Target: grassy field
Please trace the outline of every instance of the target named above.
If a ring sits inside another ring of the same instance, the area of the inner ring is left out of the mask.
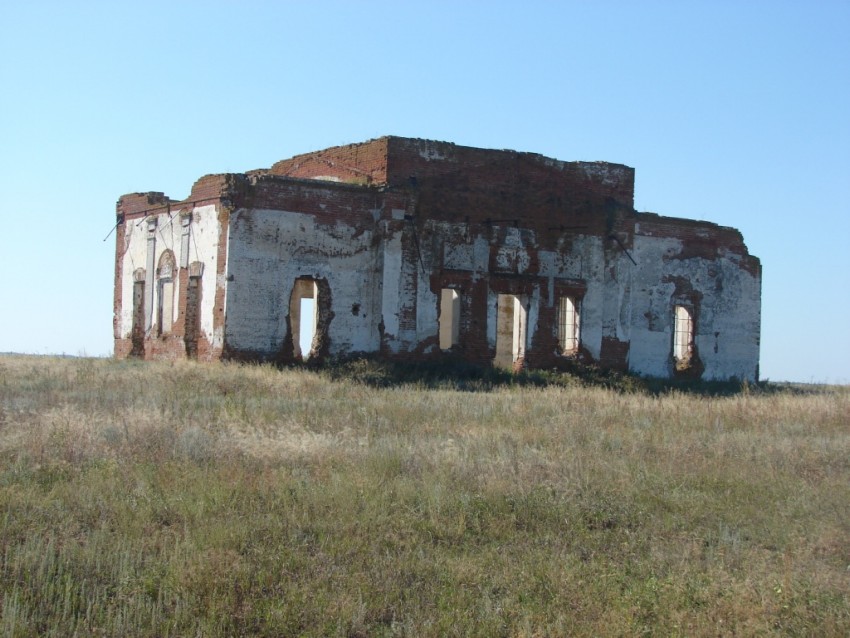
[[[746,388],[732,395],[612,390],[552,375],[525,384],[509,378],[395,383],[373,363],[353,364],[331,373],[247,366],[2,356],[0,362],[0,634],[4,636],[616,636],[850,636],[850,388]]]

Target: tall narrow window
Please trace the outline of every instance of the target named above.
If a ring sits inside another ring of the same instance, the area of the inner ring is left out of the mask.
[[[496,355],[493,361],[494,366],[512,369],[525,358],[526,327],[527,317],[525,296],[520,296],[509,294],[498,294],[497,300]]]
[[[203,264],[199,262],[193,262],[188,266],[189,274],[187,286],[185,318],[184,339],[187,357],[193,359],[198,358],[198,339],[200,331],[201,280],[203,272]]]
[[[571,296],[566,296],[560,298],[558,322],[558,334],[559,344],[563,354],[573,354],[578,351],[579,343],[579,318],[578,303],[576,298]]]
[[[154,315],[155,267],[157,216],[151,216],[146,218],[147,224],[147,230],[146,267],[144,271],[146,275],[144,290],[144,325],[145,337],[149,337],[152,330]]]
[[[131,335],[131,344],[132,344],[130,356],[144,358],[145,324],[145,280],[146,278],[145,269],[139,268],[134,272],[133,295],[133,309]]]
[[[302,297],[300,301],[300,310],[299,315],[300,319],[299,344],[303,359],[307,359],[311,350],[316,330],[316,321],[317,315],[316,310],[315,297]]]
[[[687,307],[680,305],[675,305],[674,313],[673,353],[676,365],[680,369],[688,367],[692,359],[694,348],[694,324],[692,311]]]
[[[314,350],[318,321],[318,309],[319,298],[317,282],[311,278],[300,278],[295,281],[290,300],[290,323],[292,338],[293,353],[296,360],[305,360],[309,359]]]
[[[459,343],[460,309],[460,296],[457,290],[445,288],[441,290],[439,324],[439,338],[441,350],[448,350]]]
[[[173,254],[169,249],[162,254],[158,271],[158,314],[157,319],[161,335],[167,335],[171,333],[173,324],[174,300],[174,280],[175,262]]]

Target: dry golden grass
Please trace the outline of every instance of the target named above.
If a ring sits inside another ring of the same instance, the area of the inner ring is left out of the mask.
[[[507,385],[477,392],[409,385],[376,388],[361,382],[366,373],[330,380],[326,374],[256,366],[3,356],[0,360],[0,626],[3,635],[272,635],[422,636],[681,635],[850,635],[850,388],[750,388],[734,396],[622,393],[572,382],[544,387]]]

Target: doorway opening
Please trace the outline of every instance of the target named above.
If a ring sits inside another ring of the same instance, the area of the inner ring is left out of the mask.
[[[497,305],[496,354],[493,360],[493,365],[499,367],[513,369],[524,360],[526,348],[526,329],[527,319],[526,300],[525,295],[499,294]]]
[[[460,296],[457,290],[449,288],[444,288],[441,290],[439,322],[439,335],[440,349],[445,351],[450,349],[459,343],[460,313]]]
[[[290,324],[292,339],[293,357],[297,360],[306,361],[316,353],[316,337],[318,322],[318,289],[317,282],[310,278],[296,280],[294,285],[290,302]]]

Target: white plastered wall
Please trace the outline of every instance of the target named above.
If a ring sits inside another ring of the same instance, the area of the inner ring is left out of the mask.
[[[528,306],[526,339],[527,345],[532,344],[539,325],[539,306],[545,303],[558,304],[554,291],[556,282],[580,282],[586,288],[581,307],[581,324],[580,343],[594,359],[600,356],[603,333],[603,303],[606,293],[606,285],[612,286],[610,295],[628,308],[628,282],[631,275],[630,267],[619,263],[625,256],[618,257],[615,263],[622,273],[619,278],[625,285],[615,277],[613,283],[606,284],[604,279],[605,247],[601,237],[586,235],[576,235],[561,241],[555,250],[539,250],[534,232],[507,227],[505,234],[506,240],[497,250],[496,265],[506,271],[524,272],[530,264],[529,249],[537,249],[538,275],[545,283],[532,287],[531,295],[527,297]],[[440,222],[428,222],[428,231],[441,239],[443,254],[442,268],[470,272],[473,281],[484,276],[489,276],[491,243],[489,238],[481,234],[470,235],[466,225]],[[417,309],[419,340],[437,335],[437,295],[420,286]],[[497,292],[491,289],[488,293],[486,334],[490,348],[495,348],[497,340]],[[613,329],[619,337],[627,341],[629,332],[629,319],[628,312],[621,318],[618,311]],[[426,268],[439,268],[441,264],[429,262],[431,255],[426,250]],[[557,325],[552,325],[553,336],[557,338]],[[499,233],[499,226],[492,226],[491,232]],[[390,293],[385,280],[385,296]],[[397,296],[398,292],[396,287],[392,292]]]
[[[163,253],[167,250],[173,251],[178,268],[183,261],[181,253],[182,228],[178,208],[171,211],[165,209],[145,218],[130,219],[125,222],[124,249],[122,260],[122,306],[120,310],[119,337],[130,339],[132,327],[133,272],[139,268],[146,268],[148,247],[148,220],[153,217],[156,221],[156,229],[154,235],[154,269],[158,266]],[[215,205],[194,207],[189,231],[189,246],[188,263],[199,262],[204,265],[201,283],[200,325],[202,333],[212,345],[220,345],[220,336],[216,339],[213,327],[213,313],[215,301],[217,258],[220,230]],[[159,307],[159,292],[154,272],[153,300],[152,307],[145,312],[151,316],[151,334],[158,334],[157,315],[155,309]],[[177,270],[174,277],[173,323],[177,320],[181,290]]]
[[[372,232],[357,232],[355,228],[342,222],[331,224],[318,223],[314,215],[296,212],[256,209],[239,209],[230,216],[227,277],[227,313],[225,323],[225,341],[231,350],[264,358],[272,358],[282,351],[286,334],[286,319],[293,287],[299,276],[326,280],[330,288],[333,317],[328,327],[332,354],[378,350],[380,341],[378,325],[381,319],[382,288],[379,284],[384,264],[374,246]]]
[[[538,258],[540,275],[546,278],[547,289],[545,296],[541,292],[535,296],[539,303],[533,299],[529,319],[530,340],[538,328],[538,308],[540,303],[551,303],[554,307],[560,302],[555,292],[555,282],[574,281],[586,286],[580,309],[581,313],[580,344],[593,358],[598,358],[601,350],[603,319],[603,305],[605,286],[603,275],[604,247],[602,240],[595,236],[579,235],[560,243],[555,251],[539,251]],[[557,338],[557,322],[550,327],[553,332],[553,337]]]
[[[695,343],[700,361],[704,364],[703,380],[738,378],[742,380],[756,380],[758,371],[760,324],[760,277],[741,266],[741,256],[731,253],[723,254],[714,260],[699,257],[679,258],[683,248],[681,240],[673,238],[648,237],[637,235],[634,241],[634,256],[640,267],[635,269],[636,277],[633,296],[631,342],[629,363],[632,371],[649,376],[666,377],[672,373],[673,306],[689,298],[698,300],[695,319]],[[677,290],[677,281],[683,282],[688,291]]]

